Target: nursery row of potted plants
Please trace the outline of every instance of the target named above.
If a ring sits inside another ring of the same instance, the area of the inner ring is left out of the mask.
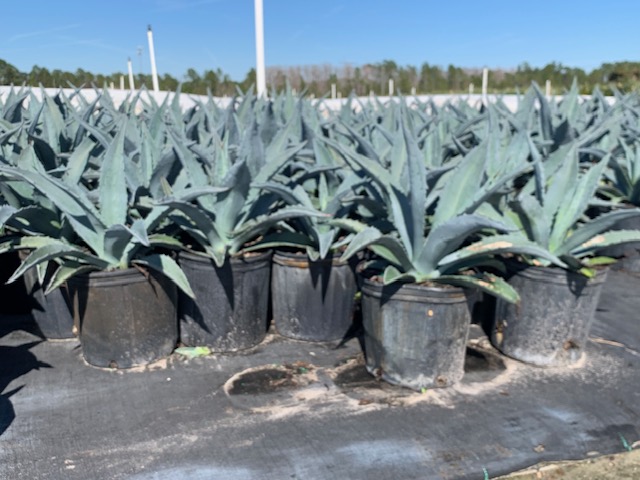
[[[461,379],[469,324],[470,290],[498,297],[491,338],[503,353],[540,366],[573,363],[582,356],[609,258],[596,255],[600,249],[640,241],[638,228],[620,229],[619,222],[637,218],[639,102],[636,95],[619,96],[612,106],[599,93],[582,100],[574,87],[559,103],[549,102],[534,84],[513,113],[500,103],[474,108],[462,102],[441,107],[409,102],[365,103],[351,98],[339,112],[328,111],[322,104],[286,93],[266,99],[243,94],[223,110],[211,99],[183,112],[176,101],[159,105],[138,95],[116,107],[105,90],[93,103],[86,102],[80,92],[37,99],[31,90],[15,90],[0,105],[0,252],[21,251],[22,262],[9,281],[23,277],[47,306],[57,301],[70,308],[57,307],[42,320],[64,322],[50,331],[67,331],[75,324],[86,360],[92,365],[124,368],[153,361],[171,353],[178,342],[226,353],[260,344],[267,331],[269,306],[277,330],[285,336],[310,341],[336,341],[350,328],[356,291],[361,291],[367,370],[383,379],[415,389],[449,385]]]

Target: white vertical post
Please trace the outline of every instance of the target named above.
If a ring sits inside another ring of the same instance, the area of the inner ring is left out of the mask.
[[[389,79],[388,89],[389,93],[389,96],[393,96],[394,94],[394,83],[393,79]]]
[[[149,24],[147,35],[148,33],[149,53],[150,53],[151,69],[153,88],[154,92],[159,92],[159,85],[157,72],[156,65],[154,47],[153,40],[153,36],[151,27]]]
[[[469,85],[469,95],[473,95],[474,91],[474,85],[475,84],[471,83]]]
[[[125,88],[125,84],[124,75],[121,75],[120,78],[120,90],[124,90]]]
[[[336,94],[337,88],[335,83],[332,83],[331,86],[331,98],[334,99],[336,98]]]
[[[416,87],[411,87],[411,96],[416,96]]]
[[[113,90],[115,89],[115,85],[114,82],[110,82],[110,89]]]
[[[488,103],[488,94],[487,96],[488,88],[488,68],[484,68],[483,70],[482,79],[482,100],[485,105],[489,104]]]
[[[551,81],[548,79],[547,79],[545,85],[547,99],[551,97]]]
[[[128,60],[128,69],[129,83],[129,87],[131,91],[135,90],[134,78],[133,76],[132,63],[130,57]]]
[[[264,44],[263,8],[263,0],[254,0],[255,22],[256,46],[256,87],[258,96],[266,96],[266,78],[265,67]]]

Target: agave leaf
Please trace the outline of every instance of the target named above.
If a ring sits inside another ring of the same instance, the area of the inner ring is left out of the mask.
[[[201,186],[203,187],[187,188],[180,190],[174,190],[171,195],[185,202],[190,202],[197,199],[202,196],[209,195],[213,195],[221,193],[225,193],[229,191],[232,187],[227,186],[223,187],[215,186]]]
[[[140,265],[144,265],[157,271],[169,278],[174,284],[188,296],[193,299],[195,299],[195,295],[183,271],[173,259],[167,255],[163,254],[152,254],[141,258],[133,260],[132,263]]]
[[[308,193],[300,185],[296,185],[294,188],[275,182],[267,182],[263,183],[254,183],[250,186],[274,193],[281,197],[284,201],[290,205],[302,205],[310,208],[314,208]]]
[[[324,140],[327,145],[335,149],[354,170],[362,170],[377,183],[386,187],[390,187],[390,176],[387,170],[384,169],[381,164],[347,148],[337,142],[325,138]]]
[[[358,233],[367,228],[367,224],[357,220],[346,218],[332,218],[326,221],[330,225],[335,226],[347,231]]]
[[[245,161],[252,177],[255,177],[263,167],[266,159],[265,154],[265,149],[260,135],[259,126],[256,117],[254,116],[249,127],[245,132],[245,137],[240,147],[239,157]]]
[[[178,133],[176,128],[169,128],[168,130],[170,142],[177,157],[182,165],[188,179],[191,187],[202,187],[209,183],[201,162],[196,157],[186,146],[188,140]]]
[[[583,263],[590,267],[609,265],[617,263],[618,259],[605,256],[599,256],[597,257],[592,257],[584,259]]]
[[[191,203],[178,200],[167,200],[160,203],[160,205],[168,206],[181,212],[192,222],[196,229],[202,233],[207,240],[208,244],[215,249],[225,250],[224,246],[227,242],[227,238],[220,235],[212,218],[204,211]]]
[[[438,265],[439,270],[443,272],[458,271],[465,269],[465,262],[474,259],[479,256],[493,255],[505,253],[513,253],[531,255],[537,258],[543,259],[563,267],[566,265],[556,256],[537,244],[528,240],[522,234],[506,234],[502,235],[492,235],[472,244],[462,248],[448,255],[441,259]]]
[[[233,165],[222,182],[222,186],[230,189],[226,192],[222,193],[217,196],[215,205],[212,205],[211,210],[216,213],[216,225],[219,231],[226,237],[230,236],[232,231],[236,228],[238,222],[249,195],[251,180],[251,175],[249,169],[243,160]],[[202,205],[206,210],[206,205]]]
[[[33,146],[29,146],[23,149],[18,156],[15,165],[22,170],[39,172],[45,174],[45,166],[41,163],[39,158],[37,157]],[[48,165],[51,169],[56,165]]]
[[[539,119],[540,123],[540,128],[543,140],[553,140],[553,121],[549,103],[546,97],[542,92],[536,82],[533,82],[532,86],[539,103],[540,113]]]
[[[413,245],[413,231],[417,226],[411,222],[414,222],[416,209],[411,203],[411,199],[397,188],[391,187],[387,194],[392,216],[392,223],[400,238],[406,251],[410,258],[414,258],[420,245]],[[423,209],[422,214],[422,222],[424,225],[424,217],[425,213]]]
[[[12,218],[17,211],[18,213],[18,209],[10,205],[0,205],[0,229],[2,228],[7,221],[8,220]]]
[[[150,246],[148,234],[146,226],[145,221],[141,219],[136,219],[129,228],[130,231],[134,239],[139,243],[145,246]]]
[[[596,190],[603,171],[608,162],[608,158],[605,158],[597,164],[591,167],[586,174],[582,175],[576,183],[573,191],[573,195],[569,198],[568,205],[566,202],[557,212],[549,243],[551,251],[555,251],[563,244],[568,232],[580,218],[589,202],[589,199],[593,197]]]
[[[535,195],[540,205],[545,205],[545,170],[541,155],[533,143],[530,135],[527,135],[527,139],[534,169],[534,175]]]
[[[0,176],[18,178],[27,182],[32,185],[48,198],[65,213],[75,232],[100,256],[103,244],[102,237],[105,227],[99,215],[89,200],[79,190],[63,184],[49,176],[34,172],[24,171],[0,165]]]
[[[486,272],[482,272],[474,275],[443,275],[432,280],[433,282],[462,287],[478,289],[492,295],[503,299],[511,303],[515,303],[519,302],[520,298],[517,291],[502,278]]]
[[[97,265],[87,264],[70,260],[65,260],[63,264],[59,266],[53,274],[45,288],[45,295],[47,295],[57,288],[61,286],[69,279],[75,276],[92,271],[98,270]]]
[[[440,224],[432,229],[424,242],[414,261],[415,269],[421,273],[425,273],[435,271],[441,259],[446,255],[458,249],[462,243],[472,235],[484,229],[494,229],[500,231],[507,231],[511,230],[509,226],[502,222],[493,220],[479,215],[464,214],[450,219],[445,222]]]
[[[128,256],[138,244],[149,246],[149,241],[143,220],[136,220],[131,228],[124,225],[113,225],[106,230],[104,237],[104,251],[106,256],[111,259],[112,263],[118,263],[120,268],[126,268],[128,265]]]
[[[77,185],[80,181],[84,172],[85,172],[91,153],[96,145],[89,137],[83,139],[81,143],[76,147],[70,156],[67,163],[67,168],[62,178],[63,182],[74,185]]]
[[[319,258],[324,259],[332,248],[333,244],[335,238],[337,233],[337,229],[333,229],[326,231],[322,231],[314,230],[317,242],[317,251],[319,254]],[[309,251],[309,248],[306,249]]]
[[[520,223],[524,229],[529,239],[548,249],[549,247],[549,239],[550,235],[552,218],[549,218],[545,213],[544,209],[539,200],[531,195],[519,195],[514,201],[510,202],[510,206],[517,215]]]
[[[149,235],[148,239],[149,243],[149,246],[154,247],[170,248],[179,249],[183,249],[184,245],[181,241],[173,236],[159,233],[154,233],[156,234]]]
[[[367,226],[358,222],[353,227],[349,224],[345,224],[346,227],[357,233],[353,238],[349,245],[339,260],[345,262],[355,254],[365,249],[381,238],[384,235],[376,228],[371,226]],[[343,223],[344,219],[333,219],[332,223]]]
[[[309,237],[298,232],[292,231],[279,231],[267,235],[256,243],[243,249],[243,251],[248,252],[267,249],[276,249],[288,247],[298,249],[306,249],[306,247],[313,247],[314,245]]]
[[[425,216],[426,186],[426,169],[421,157],[418,147],[405,121],[402,121],[401,125],[407,156],[409,179],[409,202],[410,216],[407,228],[411,241],[411,248],[412,256],[419,249],[423,242],[425,231]],[[404,117],[408,120],[408,111],[403,108]]]
[[[632,208],[634,209],[624,209],[611,211],[601,215],[578,226],[557,249],[557,255],[570,254],[574,249],[578,248],[584,243],[613,227],[619,221],[627,218],[631,218],[640,216],[640,209]]]
[[[93,265],[99,268],[107,268],[111,265],[103,260],[85,252],[77,247],[52,239],[48,239],[48,243],[34,250],[22,263],[9,279],[6,283],[12,283],[30,268],[35,266],[40,263],[63,257],[70,257],[84,261]]]
[[[414,277],[411,273],[403,272],[399,271],[396,267],[392,265],[388,265],[384,270],[383,275],[383,284],[388,285],[397,282],[407,281],[412,282],[416,279]]]
[[[309,208],[295,205],[284,207],[272,213],[260,216],[245,222],[237,229],[233,233],[230,251],[232,255],[237,253],[244,248],[247,243],[263,234],[282,221],[300,217],[307,217],[312,216],[329,218],[330,216]]]
[[[99,197],[101,217],[106,226],[126,223],[127,219],[128,201],[127,187],[125,176],[125,159],[124,146],[126,126],[126,122],[121,127],[116,136],[107,149],[102,160],[100,179]]]
[[[17,209],[6,221],[6,225],[24,234],[33,235],[42,235],[55,238],[60,236],[60,219],[57,212],[43,207],[34,205]],[[0,229],[3,224],[2,214],[0,214]]]
[[[592,238],[571,251],[571,255],[577,258],[585,257],[592,254],[605,247],[631,242],[636,242],[640,241],[640,230],[617,230],[603,233]]]
[[[466,208],[471,201],[469,193],[477,191],[484,174],[488,145],[488,141],[484,141],[466,156],[462,160],[451,172],[444,177],[447,181],[441,194],[432,222],[433,228],[453,217],[466,211]]]
[[[401,243],[398,239],[390,235],[383,235],[378,230],[373,227],[368,227],[354,236],[349,246],[342,256],[341,261],[345,262],[353,255],[364,248],[368,248],[381,258],[396,266],[404,272],[412,271],[413,268],[412,263]]]

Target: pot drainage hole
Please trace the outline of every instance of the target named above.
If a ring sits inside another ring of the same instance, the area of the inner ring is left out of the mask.
[[[228,395],[255,395],[276,393],[282,391],[290,390],[306,385],[310,382],[306,377],[313,369],[312,365],[302,362],[298,362],[291,364],[259,367],[239,374],[233,381],[228,390]]]

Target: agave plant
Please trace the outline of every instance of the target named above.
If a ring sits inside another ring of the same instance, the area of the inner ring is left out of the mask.
[[[491,256],[499,253],[512,252],[526,252],[553,259],[552,255],[533,243],[510,233],[497,234],[511,230],[507,224],[477,214],[476,210],[512,178],[528,168],[526,145],[520,138],[518,142],[507,142],[497,133],[491,135],[477,148],[472,150],[455,168],[438,179],[447,183],[443,188],[434,188],[435,195],[427,191],[430,172],[426,169],[415,138],[403,120],[399,126],[403,154],[392,172],[384,171],[378,162],[336,143],[331,143],[354,169],[363,172],[377,187],[386,206],[388,218],[393,227],[392,231],[387,233],[372,225],[343,222],[344,226],[357,232],[342,258],[347,259],[361,249],[368,248],[376,254],[379,260],[370,266],[381,267],[384,284],[400,281],[418,283],[429,282],[477,288],[512,302],[517,301],[518,295],[503,279],[478,268],[485,265],[496,265]],[[490,234],[478,242],[464,245],[478,233]]]
[[[221,129],[199,128],[199,142],[189,141],[180,130],[171,129],[171,138],[188,185],[184,189],[168,191],[166,197],[157,204],[174,210],[169,218],[188,235],[191,245],[183,245],[186,249],[209,256],[218,266],[222,266],[229,257],[241,254],[262,235],[282,221],[291,218],[321,215],[307,205],[289,205],[274,211],[278,200],[272,195],[261,193],[260,189],[251,186],[266,184],[285,168],[292,157],[304,148],[304,143],[292,141],[297,137],[291,132],[296,128],[298,120],[292,117],[266,147],[262,138],[271,138],[270,125],[260,124],[255,111],[253,116],[246,114],[247,126],[239,127],[231,114],[227,117]],[[261,102],[256,108],[266,107]],[[234,137],[238,143],[230,144]],[[228,109],[236,108],[233,104]]]
[[[640,206],[640,141],[640,131],[638,127],[637,112],[633,113],[632,108],[625,104],[626,121],[622,122],[624,131],[618,140],[618,146],[612,150],[608,167],[604,171],[604,181],[598,192],[613,205],[622,204]]]
[[[589,277],[595,273],[591,267],[613,261],[609,258],[593,256],[602,248],[627,242],[640,240],[640,231],[608,231],[620,220],[640,215],[640,209],[615,210],[589,219],[585,214],[595,194],[604,171],[610,160],[609,153],[582,173],[580,167],[578,142],[570,145],[564,159],[555,171],[543,170],[543,176],[533,176],[514,199],[504,201],[501,205],[485,205],[482,210],[484,214],[508,223],[516,231],[514,235],[533,242],[549,254],[546,258],[536,255],[523,258],[536,265],[546,266],[553,264],[572,270],[578,270]],[[531,144],[532,155],[539,155],[537,149]],[[554,256],[560,261],[552,261]]]
[[[157,252],[159,248],[176,246],[176,240],[162,232],[163,222],[169,212],[166,207],[157,206],[145,207],[132,201],[136,199],[127,188],[127,163],[135,163],[125,152],[125,138],[127,129],[125,123],[108,145],[100,159],[99,189],[96,195],[79,184],[83,169],[74,170],[71,166],[65,181],[38,169],[25,169],[9,165],[0,165],[0,178],[14,182],[22,182],[46,198],[62,213],[64,225],[45,223],[50,219],[39,217],[33,225],[34,230],[30,236],[16,236],[3,242],[0,251],[15,249],[25,249],[31,252],[9,281],[15,280],[28,269],[53,260],[59,265],[46,288],[47,293],[59,286],[72,276],[89,271],[123,269],[136,265],[148,267],[159,271],[168,277],[188,295],[193,295],[185,276],[176,263],[169,255]],[[12,219],[19,221],[29,209],[12,213]]]

